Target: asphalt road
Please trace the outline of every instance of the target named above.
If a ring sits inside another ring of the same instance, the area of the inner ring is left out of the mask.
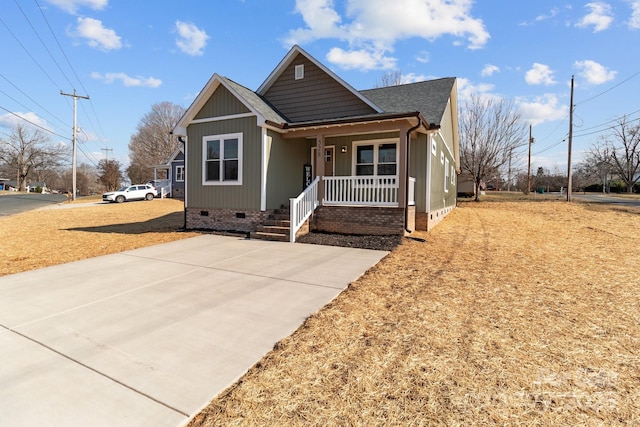
[[[60,194],[47,194],[29,193],[27,194],[10,194],[0,196],[0,216],[7,216],[23,212],[48,206],[49,205],[61,203],[67,201],[67,196]]]
[[[607,194],[597,194],[593,193],[589,194],[580,194],[572,193],[572,199],[594,203],[599,203],[624,206],[640,207],[640,198],[623,197],[615,196]]]

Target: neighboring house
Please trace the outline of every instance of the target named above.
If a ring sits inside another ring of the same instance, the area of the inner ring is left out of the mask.
[[[158,181],[158,172],[167,177],[166,180],[160,180],[164,183],[166,181],[167,184],[158,189],[159,193],[164,190],[170,197],[183,199],[185,192],[185,162],[184,151],[182,147],[177,148],[165,163],[154,167],[154,181]]]
[[[275,230],[288,225],[278,221],[266,223],[281,207],[291,208],[291,242],[299,228],[351,234],[401,234],[415,229],[428,230],[456,206],[456,176],[459,166],[456,78],[446,78],[404,85],[357,91],[298,46],[294,46],[255,92],[225,77],[214,74],[172,131],[185,142],[186,189],[185,206],[186,227],[250,232]]]
[[[50,191],[47,187],[45,182],[36,182],[29,184],[26,188],[27,192],[37,192],[45,194],[45,193],[49,193]]]
[[[5,179],[3,183],[3,190],[8,191],[17,191],[18,187],[17,181],[13,180],[9,180]]]

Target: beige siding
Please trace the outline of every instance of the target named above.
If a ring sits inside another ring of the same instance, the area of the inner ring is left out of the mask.
[[[237,114],[248,113],[251,111],[231,93],[224,86],[220,85],[213,94],[200,111],[196,114],[195,119],[202,119],[232,115]]]
[[[296,122],[361,115],[374,113],[374,110],[342,85],[302,55],[298,55],[274,83],[265,94],[265,98],[288,118],[291,122]],[[295,65],[304,64],[304,78],[298,80],[294,79]]]
[[[257,125],[256,117],[236,119],[188,125],[187,131],[188,135],[188,156],[186,168],[188,183],[188,203],[190,208],[203,208],[260,209],[261,159],[261,130]],[[208,136],[234,133],[243,132],[243,170],[242,185],[216,186],[202,185],[203,157],[203,137]]]
[[[303,189],[303,168],[305,164],[310,164],[310,151],[313,140],[303,139],[291,139],[283,140],[279,134],[270,132],[269,135],[272,137],[270,147],[268,147],[267,186],[267,209],[277,209],[283,204],[288,206],[290,198],[299,196]]]

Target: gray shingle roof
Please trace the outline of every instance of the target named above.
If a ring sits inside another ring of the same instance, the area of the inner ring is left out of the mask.
[[[225,80],[225,82],[260,114],[267,120],[277,123],[286,123],[288,120],[282,115],[263,98],[253,91],[241,85],[226,77],[220,77]]]
[[[393,86],[360,91],[360,93],[368,98],[385,111],[385,113],[397,113],[420,112],[425,119],[430,123],[440,124],[442,120],[448,102],[456,79],[452,77],[401,85]]]

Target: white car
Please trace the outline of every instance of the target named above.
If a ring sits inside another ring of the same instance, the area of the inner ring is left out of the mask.
[[[132,185],[127,187],[123,187],[116,191],[104,193],[102,196],[103,201],[114,202],[121,203],[125,201],[138,200],[153,200],[157,195],[157,191],[152,185],[139,184],[141,185]]]

